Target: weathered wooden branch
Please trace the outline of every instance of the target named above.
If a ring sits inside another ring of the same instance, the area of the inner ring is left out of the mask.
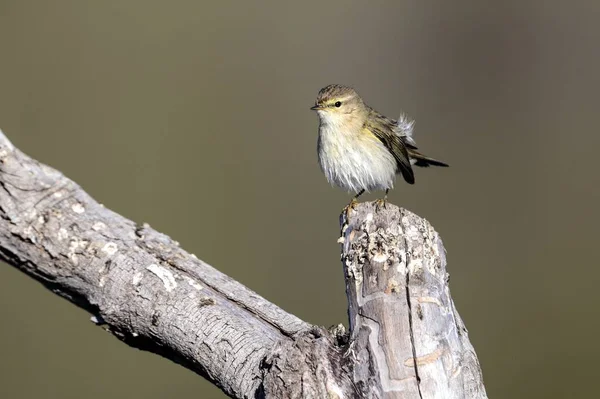
[[[369,204],[360,204],[343,223],[343,259],[349,301],[350,333],[339,327],[330,331],[309,324],[286,312],[180,248],[177,242],[145,225],[137,225],[97,203],[77,185],[57,171],[24,155],[0,131],[0,259],[16,267],[54,292],[91,312],[94,321],[129,345],[162,355],[196,372],[216,384],[229,396],[238,398],[486,398],[477,358],[449,294],[445,266],[445,255],[440,239],[427,222],[415,215],[389,204],[386,209],[377,211]]]
[[[370,204],[363,204],[344,226],[343,257],[347,291],[352,346],[350,350],[356,360],[352,378],[365,396],[369,392],[379,398],[486,398],[480,367],[474,350],[468,339],[467,331],[455,308],[449,292],[445,252],[441,239],[427,221],[408,211],[389,205],[383,208]]]

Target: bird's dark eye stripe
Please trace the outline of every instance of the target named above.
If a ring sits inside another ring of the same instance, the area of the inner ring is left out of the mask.
[[[342,103],[339,101],[338,101],[334,103],[335,107],[340,107]]]

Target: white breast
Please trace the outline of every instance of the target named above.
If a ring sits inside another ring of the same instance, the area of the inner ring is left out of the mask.
[[[375,136],[360,134],[360,127],[354,131],[343,130],[336,126],[335,121],[328,121],[327,125],[322,123],[319,130],[318,151],[319,163],[328,181],[333,184],[353,193],[357,193],[364,189],[368,191],[379,190],[385,190],[393,187],[396,171],[396,162],[393,156],[381,142]]]

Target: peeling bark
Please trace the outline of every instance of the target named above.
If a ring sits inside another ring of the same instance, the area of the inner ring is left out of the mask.
[[[403,398],[485,398],[485,392],[477,359],[449,294],[446,275],[444,250],[440,239],[427,222],[417,216],[391,205],[377,213],[370,204],[360,204],[344,224],[343,256],[349,302],[350,336],[340,327],[328,331],[302,321],[180,248],[177,242],[145,225],[139,225],[105,208],[59,172],[24,155],[0,131],[0,259],[39,281],[50,290],[92,313],[92,320],[129,345],[162,355],[203,376],[234,398],[397,398],[401,394]]]
[[[343,216],[343,260],[346,277],[352,348],[356,363],[353,380],[364,397],[391,398],[460,398],[477,399],[486,397],[478,360],[468,338],[467,331],[456,310],[449,291],[445,252],[441,239],[427,221],[408,211],[389,204],[377,210],[374,204],[363,204],[351,213],[348,221]]]

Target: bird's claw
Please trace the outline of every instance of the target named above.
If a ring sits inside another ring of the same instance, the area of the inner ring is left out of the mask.
[[[381,208],[386,208],[387,200],[387,198],[382,198],[384,199],[378,199],[374,201],[375,207],[376,212],[379,212]]]
[[[350,211],[354,210],[355,206],[359,203],[358,202],[356,198],[353,198],[349,204],[343,209],[343,212],[345,212],[346,218],[347,219],[349,219],[350,213]]]

